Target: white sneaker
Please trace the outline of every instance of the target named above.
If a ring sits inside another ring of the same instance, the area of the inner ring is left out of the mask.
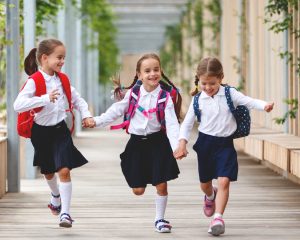
[[[215,236],[219,236],[220,234],[224,234],[225,232],[225,224],[223,219],[221,218],[216,218],[212,220],[209,227],[208,232],[208,233],[213,235]]]

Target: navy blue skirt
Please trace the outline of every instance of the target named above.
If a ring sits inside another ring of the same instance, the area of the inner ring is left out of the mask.
[[[54,126],[43,126],[33,123],[31,141],[35,150],[34,157],[33,166],[39,166],[42,174],[49,174],[57,172],[60,169],[65,167],[71,169],[79,167],[87,163],[88,162],[85,158],[77,149],[74,145],[72,139],[70,132],[66,125],[65,121],[63,121]]]
[[[197,140],[193,147],[197,154],[198,158],[198,169],[200,182],[205,183],[210,181],[219,177],[228,177],[232,181],[237,181],[238,169],[237,154],[233,144],[233,137],[217,137],[209,135],[200,132]]]
[[[124,152],[120,154],[122,171],[128,184],[131,188],[146,187],[147,184],[151,184],[155,186],[173,179],[177,178],[180,172],[176,160],[173,155],[173,152],[166,134],[160,131],[146,136],[141,136],[132,134],[127,144]]]

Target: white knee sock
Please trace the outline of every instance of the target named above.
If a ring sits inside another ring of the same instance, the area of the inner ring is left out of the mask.
[[[157,195],[155,200],[156,206],[156,214],[155,221],[162,219],[164,219],[164,216],[167,204],[168,196],[169,195],[163,196]]]
[[[64,213],[65,213],[69,214],[70,208],[71,199],[72,191],[72,183],[71,181],[69,182],[60,182],[59,188],[61,197],[61,206],[62,204],[61,214]]]
[[[57,183],[57,178],[55,174],[52,179],[49,180],[45,178],[50,189],[52,194],[55,196],[57,196],[61,193],[59,193],[59,189]],[[59,206],[60,204],[60,197],[56,198],[52,196],[51,199],[51,203],[55,206]]]

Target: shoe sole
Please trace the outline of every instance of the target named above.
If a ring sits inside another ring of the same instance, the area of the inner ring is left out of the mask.
[[[225,229],[224,226],[220,225],[216,225],[211,227],[211,231],[208,232],[214,236],[220,236],[218,235],[223,234],[225,233]]]
[[[156,229],[156,232],[163,233],[171,233],[171,230],[169,229],[164,229],[160,230]]]
[[[67,228],[71,228],[72,226],[73,225],[67,222],[60,222],[59,225],[61,227]]]

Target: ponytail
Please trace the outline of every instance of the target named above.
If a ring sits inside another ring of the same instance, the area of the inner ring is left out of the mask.
[[[195,77],[195,82],[194,80],[195,86],[194,92],[193,90],[191,93],[191,95],[194,96],[199,93],[199,85],[198,87],[199,79],[197,75]]]
[[[175,89],[176,89],[177,93],[177,98],[174,105],[176,116],[179,121],[181,117],[180,114],[181,112],[182,98],[179,92],[177,87],[172,83],[166,75],[162,72],[162,76],[167,82],[169,84]]]
[[[24,68],[27,75],[29,75],[29,76],[38,71],[37,58],[36,59],[37,48],[33,48],[29,53],[25,59],[24,62]]]

